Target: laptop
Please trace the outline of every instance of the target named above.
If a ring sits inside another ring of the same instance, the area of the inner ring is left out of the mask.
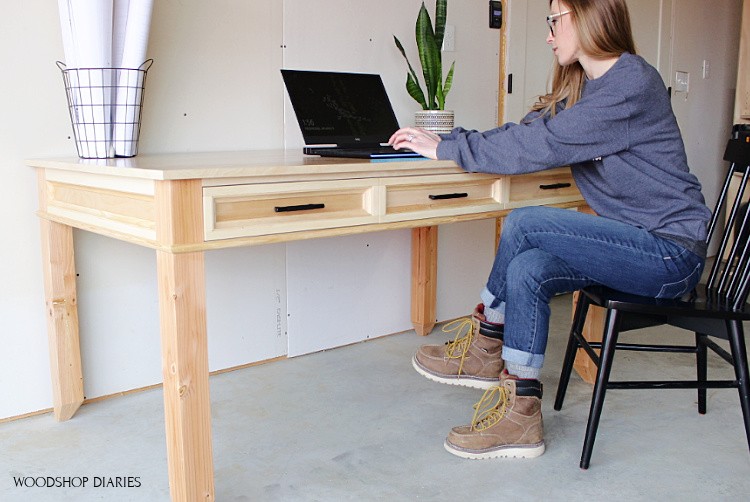
[[[400,127],[380,76],[375,74],[308,71],[281,69],[283,79],[306,145],[303,153],[318,156],[380,159],[421,157],[418,153],[408,150],[396,150],[386,144],[389,138]]]

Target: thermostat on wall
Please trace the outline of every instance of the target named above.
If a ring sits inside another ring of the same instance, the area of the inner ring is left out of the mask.
[[[489,5],[489,28],[500,29],[502,25],[502,2],[498,0],[490,0]]]

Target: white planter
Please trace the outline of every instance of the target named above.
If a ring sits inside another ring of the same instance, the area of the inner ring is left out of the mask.
[[[450,110],[423,110],[415,112],[415,126],[438,134],[445,134],[450,133],[454,126],[454,112]]]

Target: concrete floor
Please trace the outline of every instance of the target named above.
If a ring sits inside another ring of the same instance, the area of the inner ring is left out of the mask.
[[[570,295],[554,299],[550,341],[543,375],[546,453],[536,460],[463,460],[444,451],[442,442],[450,427],[468,422],[481,391],[433,383],[415,373],[410,364],[411,353],[426,340],[408,332],[333,350],[218,375],[211,378],[216,494],[217,501],[474,500],[747,500],[750,493],[750,458],[736,390],[709,390],[708,415],[697,414],[695,391],[669,390],[609,391],[589,471],[581,471],[578,466],[592,387],[573,376],[562,412],[552,409],[569,323]],[[60,424],[49,414],[0,425],[0,501],[156,501],[169,499],[161,390],[156,389],[83,406],[72,420]],[[686,355],[666,356],[622,353],[612,378],[656,378],[656,374],[693,377],[693,359]],[[16,476],[88,476],[86,488],[17,488],[13,481]],[[95,487],[95,477],[137,476],[139,488]],[[732,373],[717,356],[710,356],[709,375],[731,378]],[[447,336],[435,331],[426,341],[441,344]],[[634,335],[654,337],[654,330]]]

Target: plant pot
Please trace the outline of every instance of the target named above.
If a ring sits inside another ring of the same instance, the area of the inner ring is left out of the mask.
[[[454,126],[454,112],[450,110],[423,110],[415,112],[415,127],[422,128],[428,131],[438,134],[445,134],[450,133]]]

